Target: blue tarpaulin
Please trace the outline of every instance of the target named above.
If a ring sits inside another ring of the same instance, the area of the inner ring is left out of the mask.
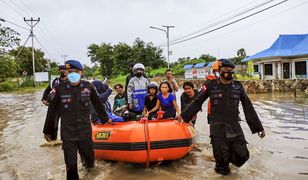
[[[185,64],[183,68],[186,70],[187,69],[193,68],[194,65],[188,64],[186,66]]]
[[[198,63],[193,67],[196,68],[202,68],[206,66],[208,64],[206,63]]]
[[[303,34],[301,35],[280,35],[278,39],[273,43],[271,47],[267,49],[249,57],[242,60],[242,62],[245,62],[256,59],[268,58],[277,57],[292,57],[299,56],[308,55],[308,34]]]

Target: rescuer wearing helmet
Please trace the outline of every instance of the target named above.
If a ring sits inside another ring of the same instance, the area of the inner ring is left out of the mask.
[[[239,167],[243,165],[249,158],[249,154],[243,132],[238,120],[239,109],[239,102],[241,101],[246,120],[252,133],[258,133],[259,137],[263,138],[265,135],[264,129],[254,108],[241,83],[238,81],[233,80],[235,64],[227,59],[219,59],[219,70],[220,76],[216,79],[205,81],[199,94],[192,102],[177,118],[180,122],[183,118],[184,122],[189,122],[196,113],[200,110],[203,103],[210,96],[211,108],[211,112],[209,116],[210,126],[210,134],[213,151],[216,162],[215,171],[221,174],[226,175],[230,173],[229,162]]]
[[[157,103],[157,99],[158,87],[157,83],[153,82],[150,82],[147,87],[147,90],[148,94],[145,99],[143,115],[144,114],[146,118],[147,116],[149,120],[156,119],[157,115],[157,110],[151,113],[148,112],[150,111],[155,107]]]
[[[130,80],[127,87],[127,91],[128,109],[131,111],[136,114],[141,115],[144,109],[144,103],[147,92],[147,86],[149,83],[147,79],[143,76],[145,71],[145,68],[143,64],[139,63],[138,63],[133,66],[133,71],[135,76],[132,78]]]

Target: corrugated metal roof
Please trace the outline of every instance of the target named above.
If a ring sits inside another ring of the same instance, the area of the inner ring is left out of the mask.
[[[194,65],[190,64],[186,64],[188,65],[184,65],[184,67],[182,67],[186,70],[187,69],[193,68]]]
[[[208,62],[210,63],[206,66],[208,67],[212,67],[214,62]]]
[[[297,56],[308,55],[308,34],[303,34],[299,35],[280,35],[278,39],[273,43],[271,47],[242,60],[242,62],[246,62],[251,60],[275,57],[292,57]]]
[[[208,64],[206,63],[198,63],[193,67],[196,68],[202,68],[206,66]]]

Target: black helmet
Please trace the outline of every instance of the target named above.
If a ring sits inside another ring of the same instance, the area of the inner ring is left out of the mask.
[[[157,83],[153,82],[150,82],[147,86],[148,93],[149,93],[149,89],[152,88],[156,89],[156,93],[158,91],[158,87]]]

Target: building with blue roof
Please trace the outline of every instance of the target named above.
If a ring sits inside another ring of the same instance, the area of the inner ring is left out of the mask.
[[[271,47],[253,55],[242,60],[242,62],[252,61],[254,65],[254,71],[260,74],[262,79],[287,79],[308,78],[308,34],[300,34],[296,35],[279,35],[279,38],[273,43]]]
[[[185,79],[204,79],[210,74],[211,70],[211,69],[213,62],[201,62],[203,63],[192,64],[188,64],[183,67],[185,71]]]
[[[183,67],[185,71],[184,75],[185,77],[185,79],[192,79],[193,77],[194,64],[186,64],[188,65],[184,65],[184,67]]]
[[[192,64],[187,64],[186,66],[185,64],[183,68],[186,70],[186,69],[190,69],[194,67],[194,65]]]

